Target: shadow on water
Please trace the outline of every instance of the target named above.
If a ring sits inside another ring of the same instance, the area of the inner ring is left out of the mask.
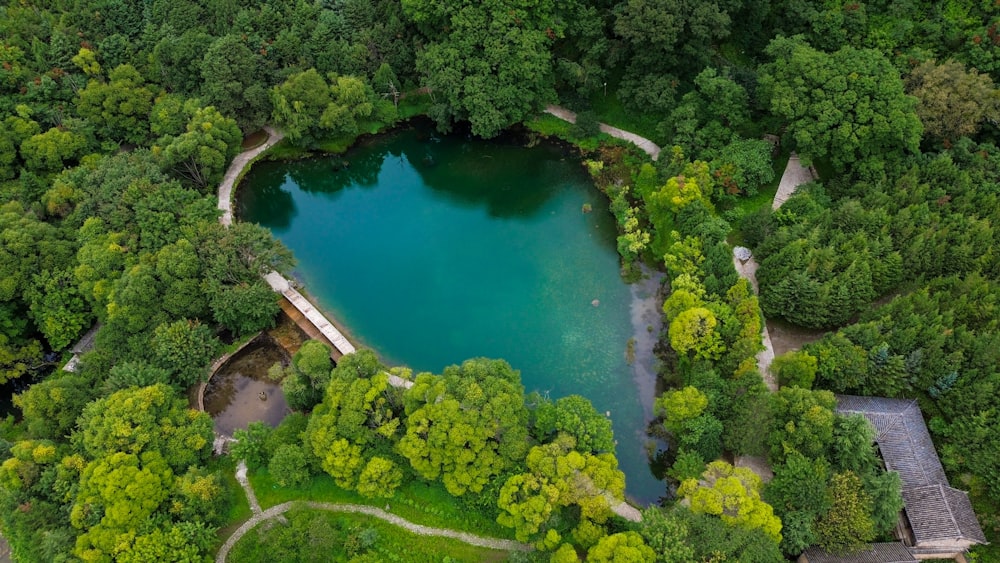
[[[269,337],[264,337],[237,353],[214,374],[206,386],[204,397],[205,410],[213,417],[216,431],[229,437],[237,429],[245,428],[250,422],[261,421],[274,428],[290,411],[279,385],[267,378],[267,371],[272,365],[279,362],[286,366],[289,360],[286,352]]]
[[[407,143],[402,153],[420,175],[425,185],[456,204],[471,207],[485,205],[489,216],[499,218],[529,218],[541,209],[565,184],[565,167],[551,165],[566,156],[560,146],[548,144],[537,147],[529,153],[525,153],[526,138],[517,131],[506,131],[497,138],[485,140],[470,136],[464,144],[439,144],[436,134],[427,133],[429,125],[419,123],[412,134],[417,142]],[[481,153],[477,159],[467,158],[470,154]],[[524,182],[525,177],[533,178],[533,182]]]
[[[528,218],[540,210],[566,183],[564,166],[554,165],[568,156],[566,147],[548,144],[535,148],[526,159],[524,149],[527,138],[519,132],[505,132],[497,138],[485,140],[468,135],[465,144],[444,143],[430,121],[414,120],[408,125],[388,133],[364,139],[342,156],[323,157],[287,163],[265,162],[254,165],[254,175],[266,190],[239,189],[237,201],[238,216],[245,216],[245,210],[267,201],[269,227],[280,231],[287,228],[298,212],[289,190],[292,183],[304,192],[323,195],[335,200],[344,189],[376,187],[385,168],[395,162],[401,169],[412,168],[420,177],[425,185],[453,203],[465,207],[485,207],[489,216],[499,218]],[[479,158],[469,159],[466,153],[482,153]],[[536,182],[524,183],[524,177],[535,178]],[[450,136],[463,136],[458,130]],[[585,178],[582,167],[578,173]]]

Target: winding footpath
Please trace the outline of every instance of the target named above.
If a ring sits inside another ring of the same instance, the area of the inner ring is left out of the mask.
[[[261,154],[285,138],[283,134],[269,126],[263,126],[268,135],[268,139],[261,145],[255,148],[241,153],[234,158],[218,188],[218,207],[223,213],[220,222],[226,226],[230,226],[233,220],[232,205],[232,194],[235,183],[239,176],[248,165]]]
[[[417,524],[379,508],[365,505],[308,501],[289,501],[262,511],[247,477],[247,467],[242,460],[237,467],[236,476],[248,499],[253,515],[227,539],[220,549],[215,559],[216,563],[225,563],[229,553],[238,541],[247,533],[266,520],[282,518],[283,514],[294,508],[298,507],[335,512],[362,514],[380,519],[418,535],[451,538],[473,546],[505,551],[532,551],[532,546],[515,541],[490,538],[455,530],[430,527]]]
[[[599,126],[601,131],[615,138],[631,142],[649,155],[653,161],[656,161],[662,149],[652,141],[631,132],[626,131],[600,122]],[[555,105],[548,105],[544,112],[550,114],[570,123],[576,123],[576,114],[568,109]]]

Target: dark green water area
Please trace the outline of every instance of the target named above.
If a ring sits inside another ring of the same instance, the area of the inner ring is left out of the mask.
[[[656,300],[621,281],[615,245],[616,231],[606,197],[596,190],[577,157],[561,146],[544,145],[526,149],[520,137],[486,141],[462,135],[442,136],[422,124],[364,141],[344,156],[287,163],[257,163],[245,179],[238,197],[238,217],[268,227],[298,259],[297,275],[320,306],[345,327],[354,341],[375,349],[387,363],[435,373],[471,357],[503,358],[520,371],[525,388],[556,398],[575,393],[589,398],[599,412],[610,414],[630,498],[651,503],[664,494],[664,484],[654,477],[648,464],[646,424],[651,414],[655,380],[651,354],[638,354],[640,360],[629,366],[625,355],[630,337],[652,342],[649,304]],[[583,213],[583,204],[591,204],[593,212]]]

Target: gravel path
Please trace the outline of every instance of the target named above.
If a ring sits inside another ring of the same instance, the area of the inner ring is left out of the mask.
[[[603,123],[600,124],[601,131],[613,137],[631,142],[648,154],[655,162],[658,158],[661,148],[650,140],[628,131],[623,130]],[[576,119],[576,114],[570,110],[554,105],[549,105],[544,111],[570,123],[575,123]]]
[[[230,536],[220,550],[216,558],[216,563],[225,563],[229,552],[239,539],[263,521],[280,516],[292,508],[299,507],[337,512],[365,514],[385,521],[419,535],[451,538],[475,546],[505,551],[531,551],[533,547],[516,541],[488,538],[454,530],[437,528],[416,524],[378,508],[364,505],[302,501],[290,501],[275,506],[253,516]]]
[[[283,134],[268,126],[264,126],[264,130],[268,133],[268,138],[265,143],[253,149],[241,153],[235,157],[227,171],[218,189],[218,208],[224,212],[219,221],[226,226],[231,225],[233,219],[232,206],[232,191],[236,180],[247,164],[266,150],[283,139]]]
[[[280,504],[262,511],[252,487],[247,478],[247,467],[242,460],[238,465],[236,475],[248,498],[253,515],[228,538],[220,549],[216,557],[216,563],[225,563],[229,553],[235,544],[247,533],[263,521],[280,517],[291,508],[300,507],[337,512],[365,514],[385,521],[419,535],[451,538],[471,545],[505,551],[531,551],[533,547],[519,542],[485,537],[455,530],[429,527],[414,523],[379,508],[363,505],[306,501],[291,501]]]

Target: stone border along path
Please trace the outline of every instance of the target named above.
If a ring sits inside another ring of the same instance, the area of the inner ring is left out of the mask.
[[[372,506],[342,503],[332,503],[309,501],[290,501],[277,505],[266,510],[262,510],[257,500],[251,484],[247,478],[247,468],[244,461],[240,461],[235,476],[246,493],[253,515],[227,539],[217,554],[215,563],[225,563],[230,551],[243,536],[262,522],[274,518],[281,518],[284,513],[293,508],[300,506],[316,510],[364,514],[382,520],[418,535],[450,538],[475,546],[506,551],[531,551],[534,547],[517,541],[489,538],[455,530],[429,527],[413,523],[403,518]]]
[[[818,175],[814,167],[805,167],[801,165],[798,154],[792,153],[780,180],[778,189],[772,202],[772,210],[776,210],[788,200],[799,186],[817,179]],[[774,376],[770,371],[770,366],[775,357],[773,346],[765,320],[762,327],[762,339],[765,349],[756,355],[758,368],[768,389],[773,393],[778,390],[778,384]],[[738,467],[747,467],[751,469],[766,482],[773,478],[773,472],[765,457],[757,456],[737,456],[733,464]],[[759,294],[759,288],[755,273],[759,266],[753,255],[744,263],[733,254],[734,266],[739,275],[749,281],[755,294]]]
[[[652,141],[631,132],[626,131],[600,122],[599,127],[601,131],[613,137],[630,142],[634,144],[649,155],[653,161],[656,161],[662,149]],[[570,123],[576,123],[576,114],[568,109],[555,105],[548,105],[544,111],[552,115]]]
[[[273,271],[264,276],[265,280],[274,291],[282,295],[312,323],[334,346],[342,356],[356,351],[355,347],[348,340],[328,319],[294,288],[291,283],[278,272]],[[232,198],[236,180],[253,160],[283,139],[283,134],[269,126],[264,126],[264,130],[268,133],[268,140],[258,147],[241,153],[235,157],[218,188],[218,208],[223,212],[219,222],[228,228],[233,222]]]

